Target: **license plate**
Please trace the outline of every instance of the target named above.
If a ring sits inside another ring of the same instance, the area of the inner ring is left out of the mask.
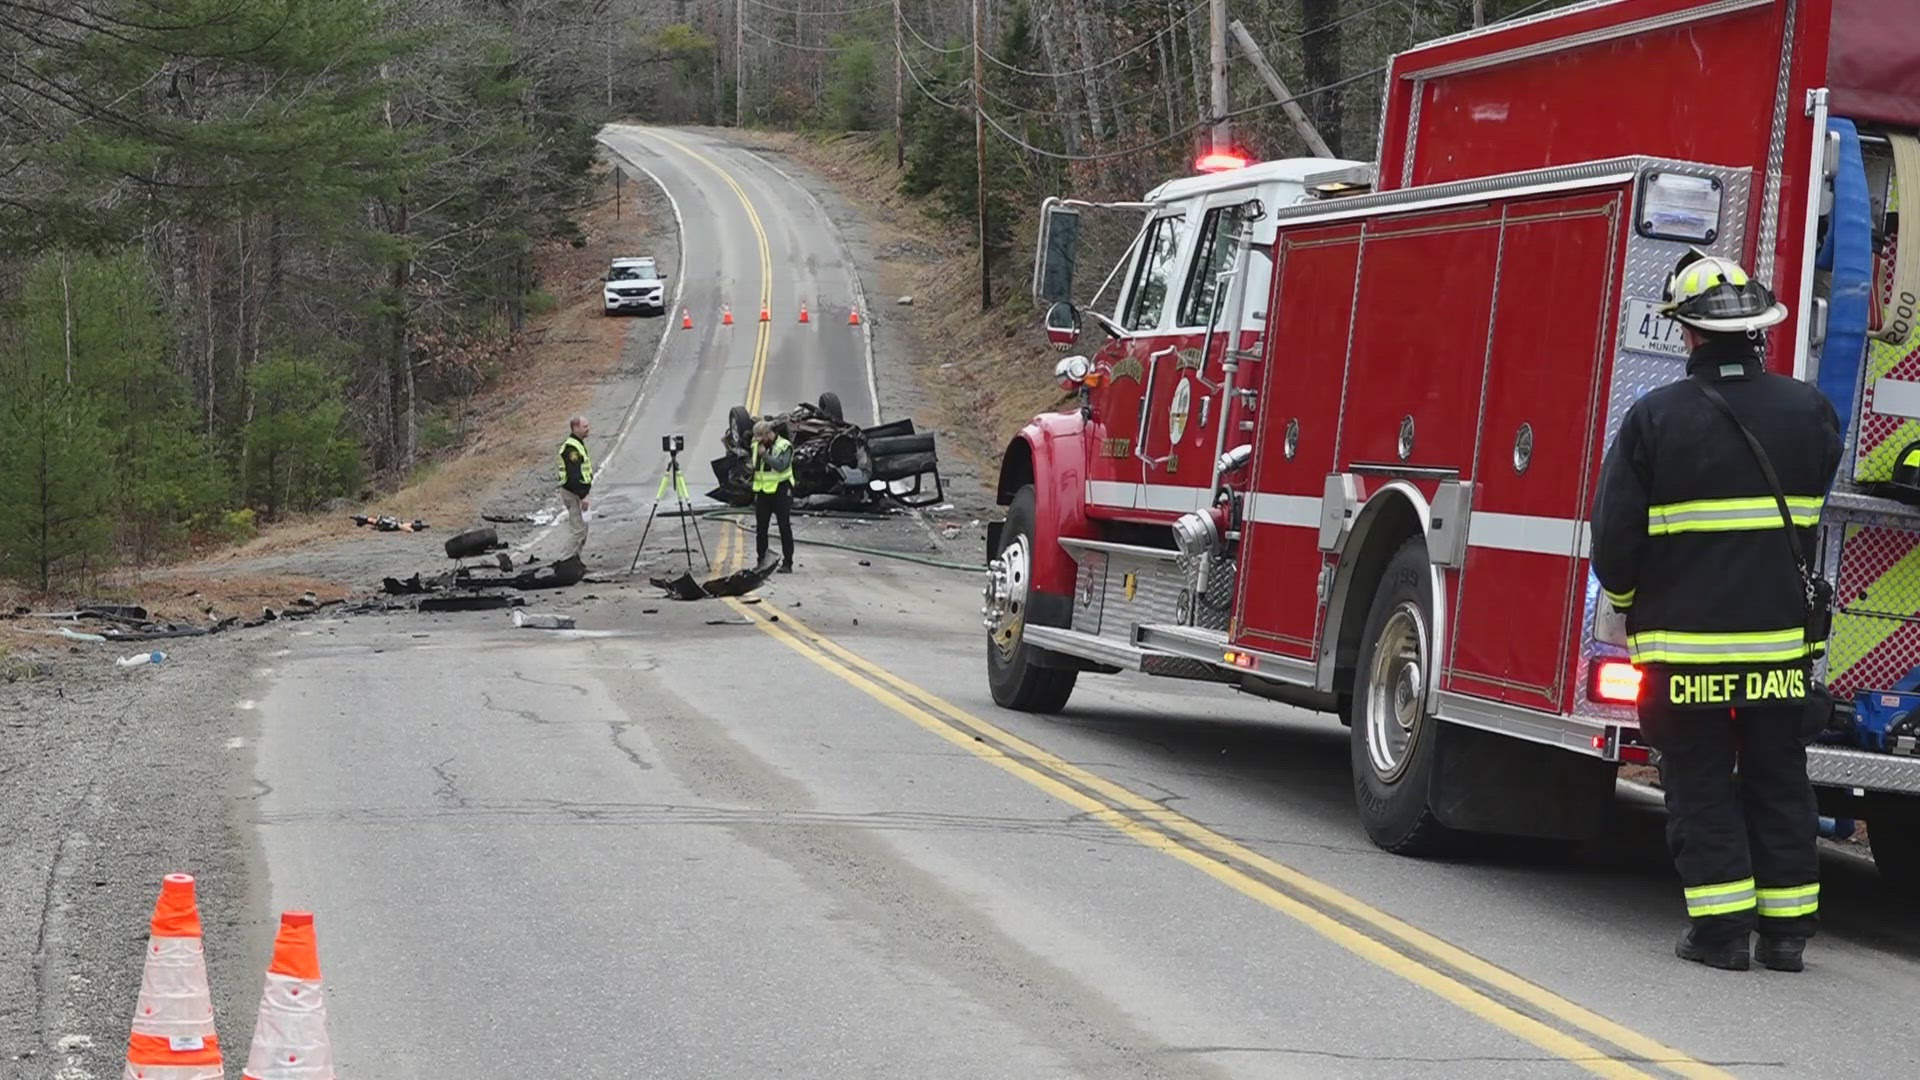
[[[1681,324],[1659,313],[1657,302],[1629,298],[1623,336],[1625,348],[1642,352],[1684,358],[1689,354],[1681,332]]]

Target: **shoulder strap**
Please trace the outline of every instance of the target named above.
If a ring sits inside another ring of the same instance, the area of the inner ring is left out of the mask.
[[[1763,446],[1744,424],[1722,394],[1706,380],[1693,376],[1688,381],[1698,388],[1733,424],[1745,439],[1769,486],[1783,520],[1788,541],[1796,564],[1804,576],[1810,570],[1798,537],[1798,530],[1777,475]]]

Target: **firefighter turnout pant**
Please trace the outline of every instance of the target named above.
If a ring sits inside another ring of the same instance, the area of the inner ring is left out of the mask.
[[[1806,748],[1802,740],[1805,712],[1803,704],[1719,710],[1675,710],[1663,704],[1642,703],[1642,737],[1661,753],[1660,773],[1668,816],[1667,839],[1697,936],[1709,941],[1741,940],[1756,928],[1763,936],[1812,937],[1818,908],[1817,804],[1806,770]]]

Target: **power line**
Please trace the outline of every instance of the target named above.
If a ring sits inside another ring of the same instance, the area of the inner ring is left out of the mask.
[[[951,55],[969,51],[968,46],[946,47],[935,45],[917,30],[907,18],[902,14],[900,24],[916,38],[923,47],[935,52]]]
[[[785,15],[804,16],[837,16],[859,14],[884,9],[891,8],[893,0],[877,0],[877,2],[849,8],[834,10],[805,10],[782,7],[760,0],[743,0],[748,4],[769,11]]]
[[[742,28],[748,33],[764,41],[792,49],[812,52],[827,53],[838,53],[844,51],[848,46],[843,45],[825,46],[814,46],[791,42],[771,36],[751,26],[743,24]]]
[[[1043,78],[1063,78],[1091,73],[1117,63],[1155,43],[1190,21],[1193,15],[1201,9],[1204,3],[1197,3],[1188,9],[1186,13],[1161,30],[1130,48],[1108,59],[1080,69],[1055,72],[1038,71],[1019,67],[1003,60],[982,48],[981,53],[986,60],[1004,69],[1029,76]]]
[[[983,114],[987,124],[1009,141],[1031,153],[1060,160],[1088,162],[1105,160],[1137,154],[1189,136],[1199,129],[1210,126],[1216,119],[1229,119],[1279,106],[1285,102],[1273,100],[1231,111],[1221,118],[1207,118],[1154,141],[1120,150],[1090,155],[1065,154],[1034,146],[1009,131],[994,116]],[[1387,68],[1383,65],[1364,72],[1304,91],[1285,101],[1295,102],[1384,72]]]

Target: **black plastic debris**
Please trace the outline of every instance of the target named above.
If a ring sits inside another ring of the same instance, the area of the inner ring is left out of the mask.
[[[424,612],[457,612],[501,609],[524,604],[524,600],[518,597],[494,594],[463,594],[465,595],[432,596],[420,601],[417,609]]]

